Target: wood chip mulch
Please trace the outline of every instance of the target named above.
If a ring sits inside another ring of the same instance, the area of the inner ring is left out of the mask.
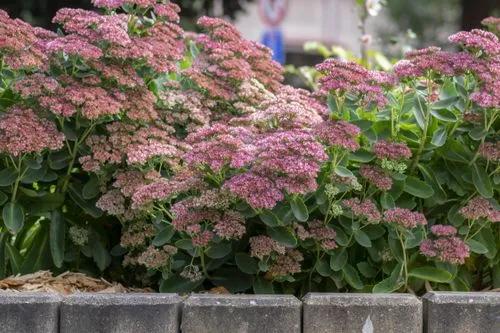
[[[102,278],[92,278],[82,273],[66,272],[54,277],[50,271],[40,271],[32,274],[13,276],[0,280],[0,291],[29,292],[53,292],[65,295],[80,292],[118,293],[137,292],[154,292],[150,289],[126,288],[122,284],[115,282],[109,282]]]

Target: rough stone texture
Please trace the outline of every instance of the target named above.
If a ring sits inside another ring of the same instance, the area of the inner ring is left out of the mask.
[[[475,292],[471,293],[451,292],[431,292],[423,296],[424,312],[424,326],[427,333],[496,333],[500,332],[500,293],[489,292]]]
[[[303,333],[371,333],[375,332],[390,333],[422,333],[422,305],[419,299],[409,294],[356,294],[326,293],[308,293],[303,300]]]
[[[182,317],[181,332],[186,333],[296,333],[301,332],[301,302],[293,296],[277,295],[191,295],[184,303]]]
[[[0,332],[5,333],[58,333],[59,309],[61,297],[55,294],[46,293],[12,292],[0,292]]]
[[[176,294],[109,294],[83,293],[81,294],[74,294],[65,298],[61,306],[60,321],[60,333],[66,333],[178,333],[181,298]]]

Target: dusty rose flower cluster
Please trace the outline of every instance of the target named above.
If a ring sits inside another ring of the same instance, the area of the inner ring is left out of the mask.
[[[257,258],[262,259],[265,257],[269,256],[274,253],[276,254],[283,255],[285,254],[285,247],[268,236],[261,235],[259,236],[255,236],[250,238],[250,255]]]
[[[199,35],[195,39],[204,51],[197,56],[192,67],[186,71],[186,75],[213,96],[225,99],[234,99],[236,95],[235,82],[242,82],[249,79],[256,79],[269,89],[274,90],[281,86],[282,74],[282,69],[280,65],[272,60],[270,50],[260,44],[243,39],[235,27],[223,20],[215,18],[203,17],[198,20],[199,26],[208,33]]]
[[[383,169],[377,166],[373,165],[369,165],[363,164],[359,170],[361,176],[376,187],[381,190],[386,191],[391,190],[393,182],[391,177],[387,175]]]
[[[286,276],[298,273],[301,271],[301,263],[304,259],[302,254],[300,251],[293,249],[288,249],[284,255],[279,255],[269,269],[267,274],[273,278]]]
[[[32,153],[39,153],[45,150],[58,150],[64,145],[64,135],[58,131],[55,125],[51,122],[45,119],[40,118],[30,109],[23,109],[14,107],[0,116],[0,152],[6,153],[15,156]]]
[[[316,69],[324,75],[319,79],[320,88],[320,92],[326,95],[331,91],[337,91],[341,93],[350,93],[358,95],[364,104],[368,104],[373,103],[379,107],[383,107],[388,102],[385,96],[383,87],[394,85],[396,82],[393,76],[384,72],[372,71],[368,70],[361,66],[353,62],[347,62],[335,59],[329,59],[316,66]]]
[[[431,227],[432,234],[437,237],[434,239],[425,239],[420,245],[420,251],[424,256],[453,264],[464,264],[465,260],[469,257],[469,247],[463,240],[455,236],[457,232],[456,227],[445,225],[435,225]]]
[[[397,160],[410,158],[412,155],[411,151],[405,143],[401,143],[391,142],[384,140],[380,140],[375,143],[373,147],[373,151],[377,157],[377,158],[382,159]]]
[[[423,214],[418,212],[414,212],[408,209],[396,207],[385,211],[383,218],[384,221],[390,223],[394,223],[408,229],[412,229],[420,225],[427,225],[427,220]]]
[[[479,150],[480,155],[489,161],[498,162],[500,161],[500,141],[495,141],[497,142],[484,142],[484,143],[480,145]]]
[[[4,11],[0,9],[0,50],[2,53],[3,62],[13,69],[22,69],[47,68],[47,57],[41,44],[39,36],[51,36],[54,34],[40,28],[34,28],[24,21],[17,19],[10,19],[9,15]]]
[[[464,207],[459,210],[460,214],[464,217],[471,220],[485,219],[494,222],[500,222],[500,210],[496,209],[488,200],[482,197],[478,196],[470,200]]]
[[[464,52],[460,53],[454,53],[443,51],[437,47],[430,47],[422,49],[407,52],[404,59],[395,64],[394,69],[395,74],[400,78],[413,78],[425,76],[430,71],[446,76],[460,75],[466,69],[474,65],[475,61],[474,57],[469,54]]]
[[[338,247],[335,241],[336,234],[334,229],[330,228],[321,221],[316,220],[309,222],[306,226],[299,224],[295,226],[298,238],[302,240],[312,239],[319,243],[321,247],[325,250],[332,250]]]
[[[346,199],[341,202],[346,207],[347,207],[352,211],[353,215],[359,218],[363,218],[367,220],[367,222],[372,223],[376,223],[381,220],[382,216],[380,212],[372,200],[368,199],[362,201],[358,198],[353,198],[349,199]]]
[[[337,147],[352,151],[359,149],[359,144],[356,140],[356,138],[360,133],[360,129],[356,126],[347,122],[343,121],[337,121],[329,120],[319,123],[314,129],[315,135],[322,141],[328,145]]]

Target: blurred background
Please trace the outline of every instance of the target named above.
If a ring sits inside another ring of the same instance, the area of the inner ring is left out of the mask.
[[[446,38],[452,33],[459,30],[467,30],[481,26],[480,21],[487,16],[500,16],[500,0],[176,0],[182,9],[182,25],[187,29],[193,29],[196,18],[202,15],[208,15],[228,18],[235,23],[245,37],[263,42],[274,50],[276,59],[287,64],[304,65],[317,63],[321,59],[315,47],[304,50],[305,42],[313,41],[330,46],[335,45],[359,55],[364,51],[359,46],[382,52],[389,57],[399,57],[406,49],[431,45],[447,47]],[[91,8],[90,0],[0,0],[0,8],[7,11],[12,17],[18,17],[35,25],[53,29],[51,18],[58,9],[64,7]]]

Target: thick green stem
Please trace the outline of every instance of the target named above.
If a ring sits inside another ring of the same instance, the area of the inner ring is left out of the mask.
[[[26,167],[23,171],[22,168],[22,163],[23,157],[20,157],[17,166],[15,163],[14,165],[16,170],[18,174],[14,183],[13,188],[11,199],[11,202],[15,202],[17,195],[17,194],[19,187],[20,182],[24,175],[27,169]]]
[[[206,278],[209,278],[208,272],[206,268],[205,260],[204,255],[205,257],[203,249],[200,249],[200,255],[202,270]]]
[[[495,110],[492,115],[489,122],[487,119],[486,112],[485,115],[485,132],[487,133],[490,129],[494,123],[498,114],[498,110]],[[475,153],[472,159],[469,163],[469,165],[472,165],[476,161],[479,156],[480,152],[479,148]],[[486,133],[481,139],[479,147],[484,144],[486,137]]]
[[[403,265],[402,269],[404,273],[404,283],[405,291],[408,287],[408,268],[407,255],[405,245],[404,237],[400,232],[396,230],[396,232],[400,241],[401,247],[402,247],[403,257]]]

